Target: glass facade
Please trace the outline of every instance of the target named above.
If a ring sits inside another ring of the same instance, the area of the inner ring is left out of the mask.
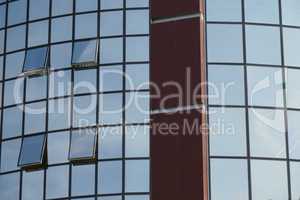
[[[1,121],[0,150],[0,200],[52,200],[56,199],[99,200],[149,200],[150,190],[149,86],[145,83],[149,83],[149,0],[16,0],[10,1],[0,0],[0,113]],[[46,73],[27,77],[22,71],[31,71],[38,68],[47,68]],[[36,170],[28,170],[23,166],[41,164]],[[85,160],[74,164],[73,160],[80,161],[81,157]]]
[[[298,147],[299,143],[299,119],[300,115],[299,104],[299,85],[296,81],[300,74],[300,58],[298,54],[300,26],[299,19],[300,2],[296,0],[232,0],[228,1],[212,0],[206,0],[208,81],[210,134],[209,138],[210,176],[210,200],[242,199],[257,200],[270,200],[299,199],[299,166],[300,160]]]

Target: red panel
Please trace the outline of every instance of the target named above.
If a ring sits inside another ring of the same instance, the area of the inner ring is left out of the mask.
[[[204,200],[204,181],[203,172],[205,168],[203,158],[203,135],[201,135],[200,127],[202,122],[202,114],[198,111],[194,110],[191,112],[179,112],[171,114],[156,114],[151,115],[151,164],[152,184],[151,188],[152,200],[181,200],[185,199],[192,200]],[[157,110],[161,108],[160,104],[170,95],[175,96],[164,103],[164,108],[173,108],[179,106],[183,107],[191,105],[195,105],[196,102],[200,103],[200,95],[195,102],[193,100],[194,92],[199,95],[202,93],[201,88],[197,89],[201,81],[201,29],[200,19],[196,18],[179,21],[152,25],[151,40],[151,80],[157,87],[151,87],[151,105],[151,110]],[[178,97],[183,97],[181,102],[174,94],[178,94],[179,89],[172,84],[175,83],[181,88],[182,94]],[[192,129],[194,124],[197,129],[191,130],[187,136],[182,133],[188,133],[187,126]],[[171,82],[172,81],[171,85],[165,86]],[[155,90],[159,88],[159,93]],[[170,128],[171,126],[175,129]],[[174,132],[178,134],[171,133]]]
[[[160,18],[176,16],[181,15],[194,13],[198,13],[199,11],[199,0],[151,0],[151,7],[152,17],[153,19]]]

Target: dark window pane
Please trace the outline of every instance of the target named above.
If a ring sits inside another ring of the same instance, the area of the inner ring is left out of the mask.
[[[19,161],[19,165],[24,167],[27,166],[38,165],[42,164],[44,155],[45,148],[44,150],[45,144],[45,135],[39,135],[37,136],[32,136],[23,138],[22,144]]]
[[[30,172],[25,172],[23,173],[22,182],[22,200],[42,200],[43,198],[43,194],[44,176],[44,171],[42,170],[38,171]]]
[[[70,158],[70,159],[74,161],[87,160],[94,159],[95,157],[96,143],[97,133],[95,129],[82,129],[84,130],[80,130],[72,131],[71,136]]]
[[[83,41],[74,43],[74,46],[72,60],[72,64],[77,66],[87,66],[96,65],[97,63],[98,45],[98,41],[96,40],[91,40],[89,41]]]
[[[28,71],[44,69],[47,65],[48,49],[48,47],[43,47],[41,48],[31,49],[26,52],[25,61],[24,63],[23,72],[28,72]]]

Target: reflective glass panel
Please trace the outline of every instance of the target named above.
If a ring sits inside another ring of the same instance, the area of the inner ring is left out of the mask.
[[[87,95],[85,96],[79,96],[74,98],[73,107],[73,126],[76,127],[80,127],[85,126],[92,125],[96,123],[96,114],[97,100],[96,95]]]
[[[125,191],[128,192],[149,192],[150,186],[149,188],[150,172],[150,165],[148,160],[127,160],[125,163]]]
[[[46,44],[48,43],[48,20],[38,22],[30,23],[28,27],[28,45],[30,46],[34,46]]]
[[[12,54],[8,54],[6,57],[6,64],[5,77],[6,79],[16,77],[21,73],[22,73],[23,66],[24,62],[25,52],[23,51],[21,52],[14,53]]]
[[[46,102],[44,101],[41,102],[28,104],[26,104],[25,109],[25,134],[36,133],[45,131],[46,113]]]
[[[149,195],[126,195],[125,198],[125,200],[150,200],[150,199]]]
[[[98,171],[98,192],[101,194],[108,194],[121,193],[122,191],[122,162],[120,161],[107,161],[103,162],[100,162],[98,166],[99,166]]]
[[[210,154],[217,156],[246,156],[246,130],[245,109],[241,108],[209,108],[209,116],[210,138]]]
[[[123,8],[123,0],[113,0],[115,1],[109,0],[100,0],[101,4],[101,9],[114,9]]]
[[[12,80],[10,81],[6,81],[5,84],[4,104],[5,106],[10,105],[17,104],[23,102],[23,94],[24,80],[23,78],[19,78],[19,79]]]
[[[67,71],[62,71],[54,72],[50,73],[49,79],[50,77],[49,84],[49,95],[50,97],[54,97],[70,95],[71,93],[71,70],[65,70]]]
[[[47,199],[58,198],[66,197],[68,196],[69,182],[69,165],[63,165],[65,166],[50,167],[47,169],[46,173],[47,178],[46,179],[46,197]]]
[[[6,16],[6,5],[2,5],[1,7],[0,5],[0,28],[3,28],[5,26]]]
[[[259,109],[251,109],[249,113],[249,123],[250,135],[251,155],[258,157],[269,157],[284,158],[286,155],[286,149],[285,145],[286,143],[285,138],[284,115],[283,110]]]
[[[22,123],[23,113],[21,108],[17,107],[12,107],[4,109],[3,114],[3,130],[2,137],[3,139],[17,136],[21,135],[22,131]]]
[[[42,170],[38,171],[30,172],[25,172],[23,173],[22,182],[22,200],[41,200],[43,199],[43,195],[44,177],[44,171]]]
[[[287,69],[286,72],[286,80],[287,98],[287,106],[291,108],[300,108],[300,85],[298,84],[299,82],[300,70],[292,69]]]
[[[87,93],[92,93],[97,91],[97,70],[95,69],[90,69],[88,70],[79,70],[74,72],[74,94]]]
[[[122,127],[118,126],[114,126],[112,127],[104,127],[99,129],[99,140],[98,145],[99,143],[98,150],[99,155],[98,153],[100,159],[104,159],[121,158],[122,156],[122,143],[123,145],[122,138],[123,136],[122,131]]]
[[[0,54],[4,53],[4,43],[5,43],[4,39],[5,35],[5,31],[0,31]]]
[[[26,166],[38,164],[42,164],[44,155],[45,147],[45,135],[38,135],[36,136],[24,137],[22,143],[21,152],[20,150],[19,166]]]
[[[65,129],[70,127],[71,117],[71,99],[69,98],[63,98],[65,99],[61,99],[49,100],[48,109],[48,130],[54,130]]]
[[[68,162],[69,145],[69,141],[70,135],[69,131],[65,131],[67,132],[57,132],[49,134],[48,134],[47,138],[48,158],[48,165],[61,163]]]
[[[95,193],[95,165],[81,165],[77,166],[72,166],[72,187],[71,192],[72,190],[72,196],[89,195],[91,195]]]
[[[209,65],[208,70],[208,82],[209,82],[208,86],[209,102],[210,104],[229,105],[244,105],[245,103],[244,72],[243,66],[219,65]]]
[[[241,21],[242,18],[241,13],[242,15],[241,7],[242,9],[241,0],[219,1],[221,0],[210,0],[206,2],[207,16],[207,20],[210,21]]]
[[[87,41],[82,41],[74,43],[73,54],[72,58],[72,62],[73,66],[75,64],[97,64],[97,50],[98,44],[97,40],[91,40]]]
[[[44,47],[40,48],[37,48],[28,50],[26,53],[23,70],[25,72],[34,70],[41,69],[45,68],[47,66],[48,48],[49,47]]]
[[[100,64],[113,63],[121,63],[123,60],[123,39],[121,38],[110,38],[108,39],[101,39],[100,42]]]
[[[41,76],[37,77],[32,77],[27,79],[26,86],[26,101],[32,101],[46,98],[47,94],[47,77],[45,76]]]
[[[245,3],[245,15],[246,21],[250,22],[259,23],[267,23],[278,24],[279,22],[279,4],[278,0],[246,0]]]
[[[125,153],[126,157],[150,157],[150,133],[149,126],[145,126],[139,125],[137,126],[126,126],[125,145]]]
[[[126,12],[126,33],[129,34],[148,34],[149,32],[149,10],[129,10],[127,11]]]
[[[107,36],[122,35],[123,33],[123,11],[114,11],[112,12],[101,12],[100,17],[100,35],[103,36]]]
[[[274,27],[247,25],[246,28],[246,41],[247,61],[248,63],[267,64],[275,64],[280,65],[281,63],[281,53],[280,36],[280,32],[278,27]]]
[[[127,37],[126,40],[126,60],[127,62],[131,62],[148,61],[149,59],[149,37]]]
[[[51,47],[51,61],[50,59],[51,64],[51,68],[57,69],[70,67],[71,66],[72,48],[72,43],[63,43],[65,44],[53,45]]]
[[[283,1],[282,2],[282,10],[283,24],[288,25],[300,26],[300,20],[299,22],[300,14],[299,10],[300,8],[300,2],[297,0],[285,0]]]
[[[290,159],[300,159],[300,126],[299,122],[300,116],[300,112],[298,111],[288,111],[288,127],[289,145],[289,151]]]
[[[150,74],[149,69],[149,65],[147,64],[142,64],[138,65],[127,65],[126,68],[126,72],[125,76],[126,80],[126,89],[129,90],[136,90],[149,89]]]
[[[25,21],[27,16],[27,0],[17,0],[19,1],[14,1],[9,3],[8,6],[8,25],[11,25],[21,23]]]
[[[99,114],[100,124],[118,124],[122,123],[122,114],[123,108],[122,110],[123,102],[123,97],[122,93],[115,93],[111,94],[101,94],[99,100],[100,111]]]
[[[97,35],[97,13],[94,13],[90,14],[86,14],[76,15],[75,20],[75,38],[78,39],[83,38],[96,37]]]
[[[0,193],[1,199],[6,200],[15,200],[19,198],[19,196],[20,188],[19,190],[20,184],[20,174],[18,173],[14,173],[10,174],[2,175],[0,177]]]
[[[52,14],[53,16],[67,14],[72,13],[73,9],[73,0],[52,0]]]
[[[149,5],[149,0],[126,0],[126,6],[127,8],[142,7],[148,7]]]
[[[285,65],[292,66],[300,67],[300,59],[297,52],[298,52],[300,44],[300,38],[298,37],[300,33],[300,31],[299,29],[291,28],[283,28],[283,32],[284,48],[284,59]]]
[[[21,144],[21,140],[19,139],[15,139],[17,140],[11,140],[3,142],[2,141],[1,150],[1,172],[6,172],[16,170],[19,168],[18,165],[18,161]],[[2,176],[1,174],[0,178]]]
[[[71,40],[72,38],[72,17],[63,17],[61,18],[56,18],[52,19],[52,24],[51,31],[52,29],[51,37],[51,41],[53,42],[57,42]]]
[[[270,106],[283,107],[283,88],[282,73],[282,69],[278,68],[266,67],[257,67],[247,66],[248,82],[248,101],[250,105],[266,106]]]
[[[97,10],[98,6],[98,0],[76,0],[76,12],[83,12],[88,11]]]
[[[40,18],[44,18],[49,16],[49,0],[29,0],[30,5],[29,8],[29,19],[32,20],[38,19]]]
[[[106,67],[101,67],[99,73],[99,84],[100,92],[117,91],[119,91],[123,89],[123,70],[122,66],[110,66]]]
[[[270,199],[275,200],[288,199],[288,192],[287,175],[286,162],[276,161],[254,160],[251,163],[252,186],[252,199]]]
[[[69,155],[71,160],[74,160],[91,159],[95,158],[96,144],[97,132],[93,129],[85,129],[83,130],[78,130],[72,131],[71,136],[70,153]]]
[[[243,58],[243,52],[242,31],[242,27],[239,25],[234,25],[208,24],[207,27],[207,46],[208,44],[207,50],[208,62],[242,62]],[[226,49],[226,51],[223,50]]]
[[[248,194],[248,179],[247,172],[248,174],[247,165],[247,160],[219,159],[212,159],[211,162],[211,200],[219,200],[238,199],[242,199],[246,200],[249,199]]]
[[[126,123],[145,123],[149,122],[149,112],[150,106],[149,93],[147,92],[131,92],[126,94]]]
[[[104,196],[102,197],[98,197],[97,200],[122,200],[122,196]]]
[[[26,26],[24,25],[20,26],[19,26],[7,29],[7,43],[6,50],[7,52],[16,50],[20,49],[25,48],[25,44]]]
[[[300,190],[299,192],[300,184],[299,178],[300,176],[300,163],[298,162],[292,162],[290,163],[291,173],[291,182],[292,198],[290,199],[299,199],[300,195]]]

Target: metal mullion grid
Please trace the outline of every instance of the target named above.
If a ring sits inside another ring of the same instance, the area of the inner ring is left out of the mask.
[[[280,0],[278,1],[279,7],[278,5],[279,11],[279,19],[280,31],[281,55],[282,72],[282,80],[283,96],[284,116],[285,134],[286,144],[285,142],[286,148],[287,175],[288,193],[288,198],[292,200],[291,181],[290,163],[289,146],[289,139],[288,124],[288,120],[287,101],[287,93],[286,82],[287,84],[286,75],[286,67],[284,67],[285,62],[284,57],[284,41],[283,37],[282,16],[282,1]]]
[[[123,67],[123,82],[122,87],[123,85],[123,90],[122,95],[123,93],[122,118],[122,200],[125,200],[125,182],[126,184],[125,175],[125,163],[126,165],[125,159],[126,153],[125,155],[125,150],[126,132],[126,108],[125,110],[126,104],[126,91],[125,93],[126,87],[126,81],[125,77],[126,69],[126,0],[123,0]]]

